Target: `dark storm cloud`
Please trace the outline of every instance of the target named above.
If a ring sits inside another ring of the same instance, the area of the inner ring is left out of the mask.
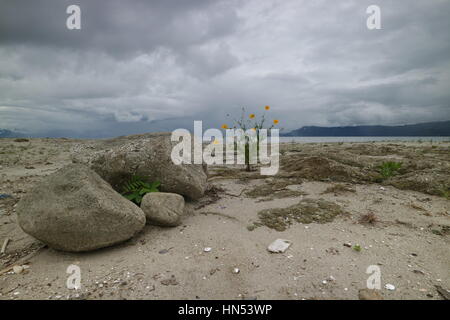
[[[94,1],[88,0],[76,1],[40,0],[31,2],[27,1],[3,0],[0,15],[0,42],[7,44],[27,44],[41,46],[61,47],[77,50],[98,50],[107,52],[113,55],[153,50],[160,46],[173,47],[180,47],[203,43],[208,40],[225,35],[236,25],[236,17],[233,9],[215,1],[203,0],[174,0],[156,1],[134,0],[130,1],[110,0],[100,0]],[[67,16],[66,9],[71,4],[79,5],[82,13],[82,32],[71,32],[65,28]]]
[[[191,127],[194,119],[205,120],[205,126],[217,126],[230,120],[226,113],[238,112],[241,105],[257,112],[266,104],[272,105],[271,117],[280,119],[286,129],[310,125],[393,124],[450,119],[450,19],[446,16],[450,10],[450,2],[446,0],[414,1],[363,0],[221,1],[202,0],[128,1],[111,0],[51,1],[0,0],[0,128],[17,128],[31,133],[85,136],[108,136],[153,130],[171,130],[178,127]],[[369,31],[366,27],[366,8],[372,4],[380,5],[382,15],[382,30]],[[66,29],[66,7],[72,4],[81,5],[82,30]]]

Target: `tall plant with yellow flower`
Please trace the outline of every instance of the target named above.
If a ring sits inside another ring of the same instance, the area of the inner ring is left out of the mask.
[[[266,129],[270,130],[279,124],[279,120],[273,119],[271,123],[267,123],[266,112],[270,110],[270,106],[266,105],[262,114],[259,118],[253,112],[247,115],[246,111],[244,107],[242,109],[241,117],[237,119],[232,118],[233,124],[234,122],[233,129],[241,129],[245,132],[250,129],[255,131],[255,134],[257,146],[257,152],[258,156],[259,154],[260,129]],[[245,136],[245,163],[247,171],[251,171],[250,160],[250,141],[248,136]],[[227,124],[223,124],[221,129],[229,129],[229,126]],[[235,141],[235,148],[237,148],[237,145]],[[226,116],[230,116],[229,114]]]

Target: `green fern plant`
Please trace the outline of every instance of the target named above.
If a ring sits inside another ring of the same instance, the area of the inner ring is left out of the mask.
[[[147,182],[142,178],[138,176],[133,176],[130,180],[125,183],[123,187],[122,195],[129,200],[139,205],[140,205],[143,198],[145,194],[152,192],[159,192],[158,186],[159,187],[161,182],[157,181],[151,183]]]

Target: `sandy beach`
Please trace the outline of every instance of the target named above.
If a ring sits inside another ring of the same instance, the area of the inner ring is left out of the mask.
[[[450,142],[311,143],[307,144],[285,143],[281,146],[280,172],[274,177],[261,176],[256,168],[251,172],[244,171],[242,167],[208,166],[208,190],[203,198],[187,203],[187,212],[181,226],[173,228],[147,226],[136,237],[119,245],[86,253],[68,253],[50,249],[22,231],[16,222],[15,205],[40,179],[71,162],[70,153],[74,146],[93,141],[66,139],[0,139],[0,194],[9,195],[0,200],[0,246],[6,242],[5,253],[0,255],[0,299],[358,299],[359,290],[366,288],[368,266],[376,265],[381,269],[381,288],[378,293],[385,299],[443,299],[437,288],[450,289],[450,203],[448,189],[450,185]],[[81,270],[81,290],[69,290],[66,286],[68,265],[77,264]],[[381,180],[377,169],[383,161],[395,161],[403,163],[397,175]],[[276,238],[290,240],[291,246],[283,253],[269,253],[267,248]],[[22,270],[14,271],[13,266],[23,266]],[[387,284],[393,285],[394,290],[386,289]]]

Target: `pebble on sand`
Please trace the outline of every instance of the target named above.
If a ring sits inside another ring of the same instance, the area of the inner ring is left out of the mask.
[[[281,239],[277,239],[268,246],[268,251],[272,253],[283,253],[288,249],[291,244],[292,243],[288,240]]]

